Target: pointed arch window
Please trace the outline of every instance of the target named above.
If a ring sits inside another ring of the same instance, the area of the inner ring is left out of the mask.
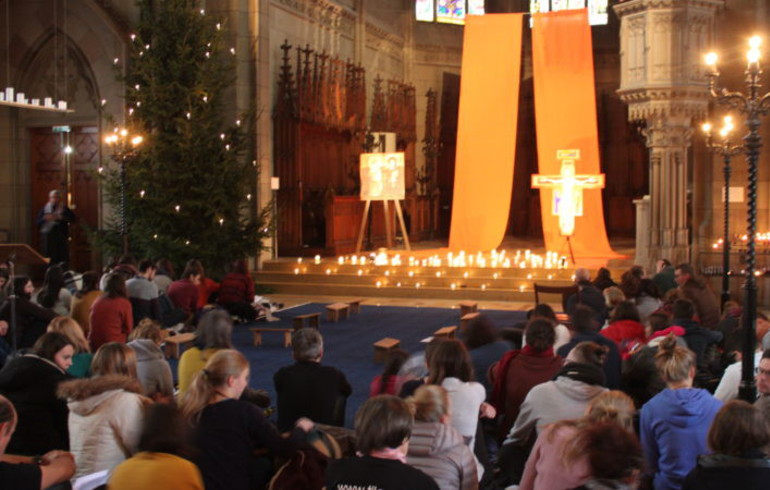
[[[546,12],[553,11],[576,9],[588,8],[589,12],[589,21],[590,25],[606,25],[608,22],[608,0],[530,0],[530,13]]]
[[[464,24],[466,15],[483,15],[485,12],[485,0],[415,0],[416,12],[416,21],[445,23],[462,25]]]

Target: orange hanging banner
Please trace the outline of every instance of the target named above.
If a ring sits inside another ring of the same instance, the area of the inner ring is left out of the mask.
[[[539,169],[539,176],[533,176],[533,185],[540,188],[541,210],[545,248],[568,256],[568,236],[577,263],[587,263],[619,256],[611,249],[607,236],[603,212],[601,188],[605,184],[600,168],[591,32],[588,20],[588,10],[563,10],[562,11],[533,15],[532,39],[534,92]]]
[[[507,227],[513,184],[513,171],[515,155],[521,58],[522,14],[490,14],[482,16],[470,16],[465,20],[463,49],[454,188],[449,245],[450,250],[485,251],[498,247],[501,243]]]

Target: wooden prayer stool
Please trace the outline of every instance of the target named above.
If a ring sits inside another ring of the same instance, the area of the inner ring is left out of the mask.
[[[386,360],[387,356],[390,351],[399,347],[400,345],[400,340],[386,337],[378,341],[373,344],[374,348],[374,362],[383,362]]]
[[[472,321],[481,315],[478,311],[473,313],[469,313],[461,317],[460,328],[461,334],[466,332],[471,321]]]
[[[316,312],[303,315],[300,315],[293,317],[293,329],[297,330],[301,329],[305,327],[305,320],[307,320],[307,326],[312,328],[319,329],[320,327],[320,320],[321,312]]]
[[[253,335],[253,342],[254,346],[260,346],[262,343],[262,333],[267,332],[279,332],[283,333],[284,337],[283,343],[284,347],[291,347],[291,337],[293,329],[289,328],[277,328],[259,327],[257,328],[249,328]]]
[[[460,312],[460,316],[462,317],[470,313],[478,312],[478,306],[477,302],[471,301],[465,301],[460,303],[459,302]]]
[[[445,338],[450,339],[455,337],[457,329],[457,326],[447,326],[441,328],[434,332],[433,337],[436,338]]]
[[[360,306],[364,299],[357,299],[349,301],[348,300],[349,309],[349,313],[350,315],[360,313]]]
[[[164,353],[167,358],[172,358],[179,359],[181,352],[181,347],[194,341],[196,337],[195,333],[177,333],[179,334],[166,336],[164,340]]]
[[[349,314],[350,309],[348,303],[335,303],[326,306],[327,316],[327,321],[338,322],[342,318],[347,318]]]

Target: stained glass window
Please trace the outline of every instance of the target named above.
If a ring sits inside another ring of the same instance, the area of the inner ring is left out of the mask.
[[[415,8],[416,20],[420,21],[456,24],[460,25],[464,24],[466,15],[483,15],[485,12],[485,0],[415,0]]]
[[[530,0],[530,13],[544,12],[575,9],[580,9],[588,7],[589,15],[589,23],[592,25],[606,25],[608,21],[608,0]]]

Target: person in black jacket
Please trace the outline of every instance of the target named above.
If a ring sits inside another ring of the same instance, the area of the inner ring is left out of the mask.
[[[557,354],[565,359],[570,351],[578,344],[585,341],[595,342],[600,345],[605,346],[609,349],[603,366],[606,382],[606,386],[610,389],[620,389],[621,365],[621,360],[617,344],[613,341],[598,333],[598,325],[592,320],[593,312],[589,307],[582,305],[577,305],[572,312],[571,319],[574,333],[571,341],[557,349]]]
[[[277,395],[278,429],[282,431],[289,430],[299,418],[306,417],[318,423],[340,426],[344,425],[344,409],[345,401],[352,391],[351,386],[343,373],[336,368],[319,364],[323,356],[323,340],[318,330],[311,328],[304,328],[293,332],[292,337],[293,356],[296,362],[292,365],[279,369],[274,376],[274,383]]]
[[[713,454],[701,455],[696,466],[684,479],[683,490],[704,490],[734,488],[745,490],[766,489],[770,480],[770,461],[762,450],[770,443],[770,430],[760,410],[748,403],[740,400],[732,400],[724,405],[717,414],[708,433],[708,444]]]
[[[603,325],[608,315],[604,297],[602,293],[590,280],[590,272],[584,268],[579,268],[575,270],[575,281],[578,287],[578,292],[570,296],[567,301],[566,308],[566,313],[571,315],[578,304],[582,304],[591,308],[594,313],[594,319],[599,325]]]
[[[31,295],[34,290],[32,283],[27,276],[17,276],[14,280],[14,291],[17,298],[15,304],[16,318],[15,333],[18,349],[27,348],[33,345],[38,338],[44,333],[51,320],[56,317],[56,313],[31,301]],[[0,320],[10,323],[11,315],[10,300],[7,299],[0,307]],[[13,345],[13,340],[9,334],[6,339],[9,345]]]
[[[44,454],[53,450],[65,450],[69,449],[68,422],[68,409],[65,401],[57,398],[56,391],[59,383],[72,378],[66,372],[72,363],[75,347],[67,337],[57,332],[50,332],[40,337],[28,354],[12,359],[0,372],[0,393],[9,399],[16,408],[18,415],[18,422],[15,435],[8,447],[10,453],[29,456]]]

